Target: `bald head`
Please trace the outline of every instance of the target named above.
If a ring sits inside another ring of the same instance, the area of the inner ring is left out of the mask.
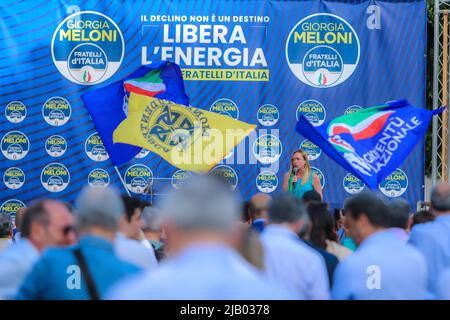
[[[85,187],[79,195],[76,201],[76,222],[80,231],[89,232],[91,228],[95,227],[114,232],[118,230],[119,221],[125,210],[124,203],[117,190],[110,188],[97,188]]]
[[[250,212],[252,219],[267,219],[268,217],[268,209],[271,198],[272,197],[267,194],[263,193],[256,193],[250,200]]]
[[[195,176],[187,180],[181,189],[172,190],[161,200],[161,217],[164,222],[170,222],[177,226],[178,230],[191,231],[196,231],[200,230],[219,231],[229,232],[234,226],[235,222],[239,220],[239,199],[236,194],[231,191],[229,186],[213,177],[205,175],[206,176]]]
[[[431,205],[434,210],[438,212],[446,212],[450,211],[450,185],[446,183],[438,183],[433,189],[431,195]]]

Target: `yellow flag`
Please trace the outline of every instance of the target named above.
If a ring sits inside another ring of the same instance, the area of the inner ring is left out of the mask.
[[[236,120],[227,116],[191,107],[175,104],[174,102],[141,95],[131,92],[128,104],[128,117],[116,129],[113,134],[113,143],[124,143],[142,147],[158,154],[173,165],[181,169],[197,172],[207,172],[233,150],[235,146],[254,130],[257,126]]]

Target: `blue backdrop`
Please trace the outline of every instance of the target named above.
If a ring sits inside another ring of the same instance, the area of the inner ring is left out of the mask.
[[[116,81],[144,64],[163,59],[175,61],[183,68],[186,90],[193,106],[222,113],[258,125],[257,131],[238,147],[215,171],[229,179],[246,199],[258,191],[277,192],[281,190],[283,173],[288,170],[290,154],[301,146],[309,152],[312,165],[321,177],[326,201],[336,208],[350,195],[361,191],[365,186],[294,131],[299,112],[317,124],[348,112],[406,97],[414,106],[425,107],[426,23],[426,0],[380,1],[139,1],[77,1],[34,1],[2,0],[0,41],[1,175],[0,210],[11,212],[37,198],[48,197],[73,201],[82,187],[88,183],[94,186],[115,185],[125,191],[105,151],[80,97],[83,93]],[[147,178],[154,179],[155,193],[161,193],[164,187],[176,187],[188,173],[179,171],[156,155],[143,153],[142,157],[118,167],[129,188],[136,195],[141,193]],[[379,191],[387,197],[403,197],[412,203],[423,199],[424,147],[422,142],[399,168],[380,185]]]

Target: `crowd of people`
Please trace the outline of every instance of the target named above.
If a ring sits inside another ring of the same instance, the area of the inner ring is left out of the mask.
[[[314,189],[302,192],[301,198],[294,192],[283,192],[273,196],[259,193],[243,204],[226,182],[208,175],[192,176],[180,189],[173,190],[154,206],[120,194],[113,188],[84,188],[72,206],[57,200],[41,200],[17,211],[14,223],[8,214],[0,214],[0,299],[244,299],[258,300],[263,299],[450,299],[450,185],[441,183],[432,190],[430,210],[412,213],[407,201],[399,199],[388,202],[372,191],[364,191],[347,199],[343,208],[332,209]],[[309,181],[314,187],[314,178]]]

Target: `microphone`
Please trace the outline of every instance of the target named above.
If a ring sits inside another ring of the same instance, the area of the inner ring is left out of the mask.
[[[295,176],[297,173],[298,172],[298,168],[296,167],[294,167],[293,170],[293,175]],[[294,180],[292,183],[293,190],[295,190],[296,186],[296,182]]]

